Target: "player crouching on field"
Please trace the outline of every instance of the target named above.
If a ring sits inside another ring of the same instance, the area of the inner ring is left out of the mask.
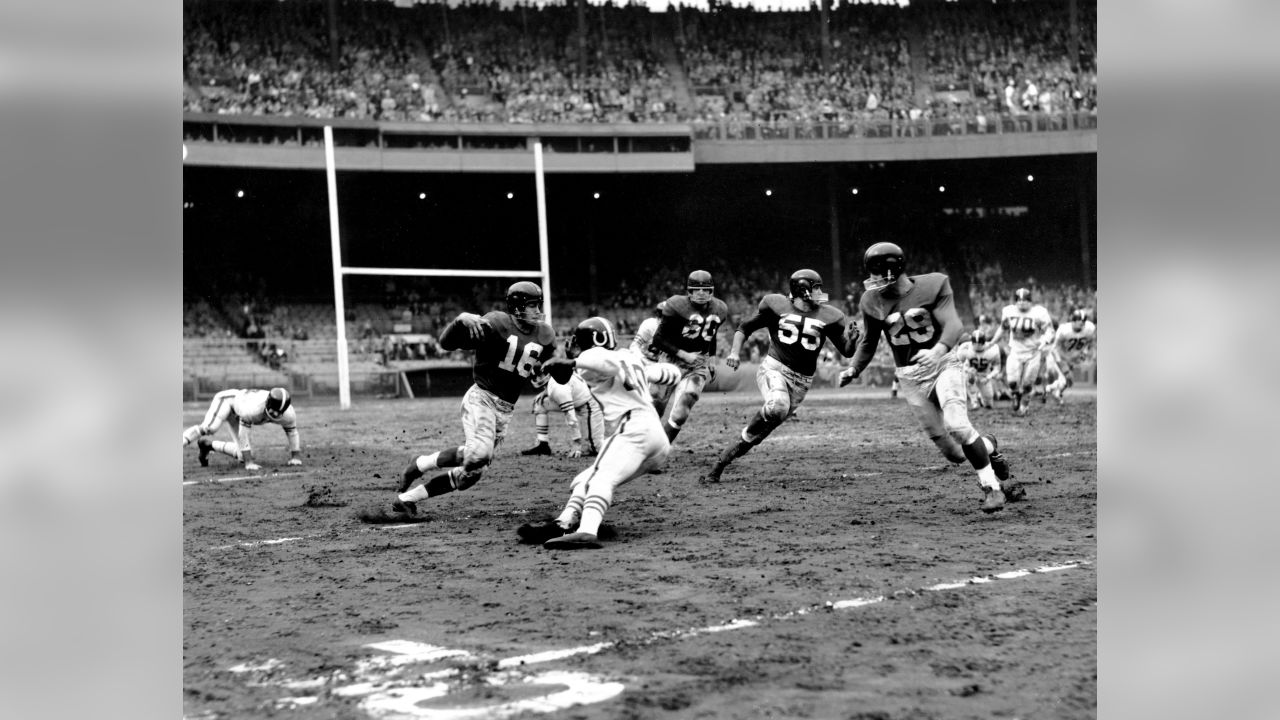
[[[903,251],[895,244],[884,242],[870,246],[863,257],[868,276],[860,303],[866,330],[850,367],[839,376],[842,387],[857,377],[873,358],[881,333],[890,345],[902,393],[925,431],[948,460],[956,464],[967,460],[975,468],[984,496],[982,511],[989,513],[1001,510],[1006,502],[1021,499],[1026,491],[1012,483],[1000,484],[1011,476],[994,436],[979,434],[968,418],[966,379],[960,358],[952,350],[964,330],[955,308],[948,277],[938,272],[907,276]]]
[[[568,383],[562,384],[544,373],[539,373],[531,380],[536,387],[542,387],[542,391],[533,399],[532,408],[535,420],[536,445],[520,452],[524,456],[549,456],[553,454],[550,445],[550,412],[562,412],[571,433],[571,446],[569,457],[595,456],[605,437],[602,411],[598,400],[591,394],[584,381],[575,373],[571,375]],[[583,427],[586,431],[584,447]]]
[[[218,452],[243,461],[245,470],[256,471],[262,468],[254,462],[251,444],[251,426],[269,423],[279,424],[285,433],[290,449],[290,458],[287,464],[293,466],[301,465],[299,435],[296,424],[296,413],[287,390],[279,387],[270,390],[254,389],[232,389],[221,391],[215,395],[203,421],[199,424],[186,429],[183,434],[183,447],[195,441],[199,449],[198,460],[202,466],[207,466],[209,452]],[[225,422],[232,436],[232,441],[218,441],[210,438]]]
[[[516,532],[525,543],[541,543],[548,549],[597,549],[600,525],[611,503],[616,488],[663,465],[670,451],[670,443],[650,397],[648,375],[638,356],[627,350],[618,350],[612,324],[603,317],[591,317],[579,324],[571,339],[569,353],[578,352],[576,358],[554,358],[543,363],[542,369],[559,382],[567,382],[576,369],[600,403],[609,435],[594,462],[572,479],[570,498],[557,518],[521,526]]]

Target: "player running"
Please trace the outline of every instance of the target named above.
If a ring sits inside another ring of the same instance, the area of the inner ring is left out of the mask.
[[[1013,395],[1014,412],[1018,415],[1026,415],[1031,394],[1034,386],[1041,374],[1044,355],[1052,344],[1054,335],[1053,321],[1047,310],[1041,305],[1033,303],[1031,290],[1020,288],[1015,291],[1013,304],[1004,306],[1001,313],[1001,320],[991,341],[995,345],[1008,332],[1008,352],[1005,366],[1006,380]]]
[[[810,388],[824,341],[828,340],[844,358],[853,355],[859,336],[858,324],[848,320],[842,311],[828,304],[821,276],[812,269],[800,269],[789,277],[789,295],[768,294],[760,301],[756,313],[737,328],[724,363],[735,372],[739,368],[742,344],[752,333],[762,328],[768,331],[771,345],[757,372],[756,382],[765,402],[741,431],[740,438],[724,450],[714,465],[700,480],[709,483],[719,482],[722,473],[733,460],[744,455],[758,445],[799,408]]]
[[[956,351],[958,356],[965,365],[970,409],[985,408],[989,409],[994,408],[994,381],[1002,369],[1002,354],[999,346],[990,343],[988,332],[980,328],[973,332],[971,340],[960,344]]]
[[[543,319],[543,294],[539,285],[522,280],[510,286],[505,297],[507,311],[492,311],[482,316],[464,312],[446,326],[440,336],[440,346],[446,350],[465,349],[474,350],[473,383],[463,397],[460,409],[465,443],[413,459],[403,473],[391,513],[366,513],[360,518],[368,522],[399,522],[418,518],[417,502],[451,492],[465,490],[478,482],[485,468],[491,463],[502,441],[520,392],[554,350],[554,331]],[[434,473],[419,485],[414,482],[428,473]]]
[[[1048,392],[1055,397],[1060,405],[1065,402],[1063,396],[1064,391],[1073,384],[1072,375],[1074,367],[1081,363],[1092,361],[1096,348],[1096,325],[1090,320],[1088,311],[1084,309],[1075,309],[1070,316],[1070,322],[1060,325],[1055,334],[1052,350],[1047,357],[1047,362],[1056,373],[1056,377],[1049,383]]]
[[[890,345],[902,393],[928,435],[947,459],[956,464],[967,460],[975,470],[984,495],[982,510],[989,513],[1001,510],[1007,501],[1020,499],[1026,491],[1012,483],[1002,486],[1001,482],[1010,479],[1009,469],[994,437],[979,434],[969,421],[963,365],[952,349],[964,330],[955,308],[948,276],[936,272],[909,277],[905,272],[905,256],[899,245],[883,242],[871,246],[864,255],[864,266],[869,275],[859,304],[866,327],[851,366],[840,374],[841,387],[858,377],[873,358],[881,334]]]
[[[683,373],[672,393],[669,412],[664,429],[669,440],[673,442],[687,421],[705,386],[714,377],[717,357],[717,333],[728,312],[727,303],[714,296],[714,284],[710,272],[695,269],[687,278],[687,295],[675,295],[665,300],[659,327],[653,338],[653,347],[669,356]]]

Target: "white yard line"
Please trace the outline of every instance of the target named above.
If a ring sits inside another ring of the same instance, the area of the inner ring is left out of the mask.
[[[288,473],[282,474],[270,473],[268,474],[256,474],[241,476],[223,477],[221,478],[217,477],[201,480],[187,480],[183,481],[183,486],[215,484],[251,480],[275,480],[302,476],[302,473]]]

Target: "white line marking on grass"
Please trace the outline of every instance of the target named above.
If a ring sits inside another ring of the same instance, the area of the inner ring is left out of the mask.
[[[358,682],[331,687],[328,694],[341,697],[363,697],[360,707],[375,718],[483,719],[491,720],[528,712],[551,712],[569,707],[600,702],[618,696],[625,686],[589,674],[553,671],[531,674],[520,671],[527,666],[604,652],[621,644],[621,640],[517,656],[495,661],[485,659],[467,651],[406,640],[393,640],[367,644],[367,648],[389,653],[357,661],[350,675],[342,672],[305,680],[282,678],[265,683],[296,690],[315,690],[336,682],[354,680]],[[1092,560],[1079,560],[1028,569],[1024,568],[892,593],[886,596],[862,597],[830,601],[772,615],[735,619],[725,623],[697,628],[650,632],[639,640],[624,643],[630,647],[761,626],[767,621],[785,620],[817,613],[859,608],[880,604],[890,597],[915,596],[922,592],[955,590],[972,586],[1067,570],[1092,564]],[[539,695],[515,701],[496,699],[487,706],[474,697],[475,679],[455,685],[446,680],[487,667],[495,672],[478,679],[495,687],[520,685],[547,688]],[[448,668],[401,677],[403,666],[432,662],[457,657],[471,666]],[[232,672],[273,671],[283,665],[279,660],[271,659],[255,665],[246,663],[231,668]],[[278,708],[315,704],[322,694],[277,699]],[[445,705],[455,691],[459,692],[452,705]],[[436,701],[431,708],[418,704],[430,700]]]
[[[1098,452],[1095,450],[1081,450],[1083,451],[1053,453],[1045,455],[1038,456],[1034,459],[1040,460],[1062,458],[1078,456],[1095,456]]]
[[[266,545],[275,545],[304,539],[304,537],[288,537],[266,540],[238,543],[220,546],[214,546],[209,549],[213,550],[222,550],[240,547],[251,548]]]
[[[183,481],[183,486],[203,485],[250,480],[275,480],[302,476],[302,473],[290,473],[280,474],[272,473],[270,474],[258,474],[242,476],[237,476],[221,478],[216,477],[202,480],[189,480]]]

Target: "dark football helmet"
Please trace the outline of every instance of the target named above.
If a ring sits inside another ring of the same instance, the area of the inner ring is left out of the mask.
[[[267,416],[274,420],[280,418],[283,414],[291,405],[291,398],[289,393],[285,388],[277,387],[270,390],[266,403],[265,409]]]
[[[1089,321],[1089,314],[1088,310],[1082,308],[1080,309],[1073,310],[1070,316],[1070,322],[1079,330],[1088,319]]]
[[[687,290],[690,300],[695,304],[701,305],[709,302],[714,293],[714,283],[710,273],[703,270],[694,270],[688,277],[687,284]]]
[[[883,242],[875,244],[868,248],[864,255],[864,267],[869,276],[864,282],[864,287],[868,290],[882,291],[895,284],[905,271],[905,257],[901,248],[894,243]]]
[[[827,301],[828,296],[823,290],[823,282],[819,273],[810,269],[796,270],[790,277],[789,282],[790,298],[806,301],[812,308]]]
[[[1014,294],[1014,303],[1018,309],[1024,312],[1030,310],[1033,302],[1031,290],[1025,288],[1018,288]]]
[[[506,292],[505,300],[508,313],[519,323],[530,326],[543,320],[544,316],[542,308],[543,296],[541,288],[535,283],[528,281],[520,281],[511,285]]]
[[[617,348],[616,338],[613,326],[607,319],[598,316],[589,318],[581,322],[574,331],[573,342],[579,353],[594,347],[601,347],[612,350]]]
[[[983,347],[991,340],[987,332],[981,329],[977,329],[972,334],[971,340],[976,350],[981,351]]]

